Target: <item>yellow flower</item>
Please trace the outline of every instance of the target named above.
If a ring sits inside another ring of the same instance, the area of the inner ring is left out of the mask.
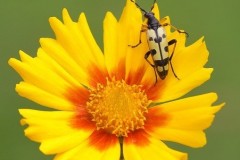
[[[40,150],[46,154],[55,154],[55,160],[78,160],[82,159],[95,160],[117,160],[121,159],[130,160],[144,160],[148,159],[155,160],[170,160],[187,159],[187,154],[168,148],[162,141],[170,141],[180,143],[192,147],[202,147],[206,142],[204,130],[210,126],[214,118],[214,114],[219,111],[222,105],[212,106],[218,96],[214,93],[209,93],[192,97],[176,100],[209,79],[213,68],[203,68],[208,58],[208,52],[203,37],[190,46],[185,46],[185,35],[170,31],[170,26],[166,26],[168,40],[176,38],[177,44],[172,62],[175,70],[180,80],[176,79],[171,70],[165,80],[159,80],[155,85],[155,76],[153,68],[145,61],[144,54],[149,50],[146,40],[146,35],[142,34],[142,43],[136,48],[129,47],[130,44],[136,44],[139,39],[139,32],[143,23],[141,12],[132,1],[128,0],[119,21],[108,11],[104,21],[104,52],[99,48],[91,33],[84,14],[81,14],[77,22],[72,21],[66,9],[63,10],[63,23],[54,17],[50,18],[50,24],[57,38],[40,38],[41,47],[38,49],[37,56],[33,58],[20,50],[21,60],[10,58],[9,63],[22,77],[23,81],[16,85],[16,90],[20,95],[41,105],[56,110],[54,111],[41,111],[29,109],[19,109],[20,114],[24,117],[20,123],[29,125],[25,130],[25,135],[34,141],[41,143]],[[155,16],[159,18],[159,12],[156,3],[154,8]],[[169,22],[168,16],[165,21]],[[170,54],[172,49],[170,46]]]

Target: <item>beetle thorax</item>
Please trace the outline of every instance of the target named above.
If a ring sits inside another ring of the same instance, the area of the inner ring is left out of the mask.
[[[154,15],[154,13],[153,12],[149,12],[144,14],[145,18],[147,18],[147,23],[150,28],[159,27],[160,25],[159,21],[158,21]]]

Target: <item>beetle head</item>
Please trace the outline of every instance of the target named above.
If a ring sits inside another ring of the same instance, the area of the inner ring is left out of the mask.
[[[146,12],[144,15],[145,18],[150,19],[154,17],[154,13],[152,12]]]

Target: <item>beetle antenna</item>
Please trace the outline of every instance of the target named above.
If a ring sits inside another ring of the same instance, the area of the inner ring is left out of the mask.
[[[153,10],[154,6],[154,5],[156,2],[156,0],[154,0],[153,4],[151,8],[151,12]]]
[[[146,11],[138,5],[135,1],[131,0],[131,2],[135,3],[135,4],[139,9],[145,13],[147,13],[147,11]],[[157,0],[155,0],[155,1],[156,1]]]
[[[153,3],[152,8],[151,6],[151,11],[152,11],[154,7],[154,3],[155,4],[157,0],[154,0]]]

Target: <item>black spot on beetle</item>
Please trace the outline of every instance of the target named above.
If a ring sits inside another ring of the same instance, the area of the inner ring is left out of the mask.
[[[165,52],[168,52],[168,46],[165,46],[164,48]]]
[[[157,43],[158,43],[162,42],[162,38],[160,37],[156,38],[153,40]]]
[[[154,55],[158,52],[154,49],[152,49],[151,52],[152,55]]]

